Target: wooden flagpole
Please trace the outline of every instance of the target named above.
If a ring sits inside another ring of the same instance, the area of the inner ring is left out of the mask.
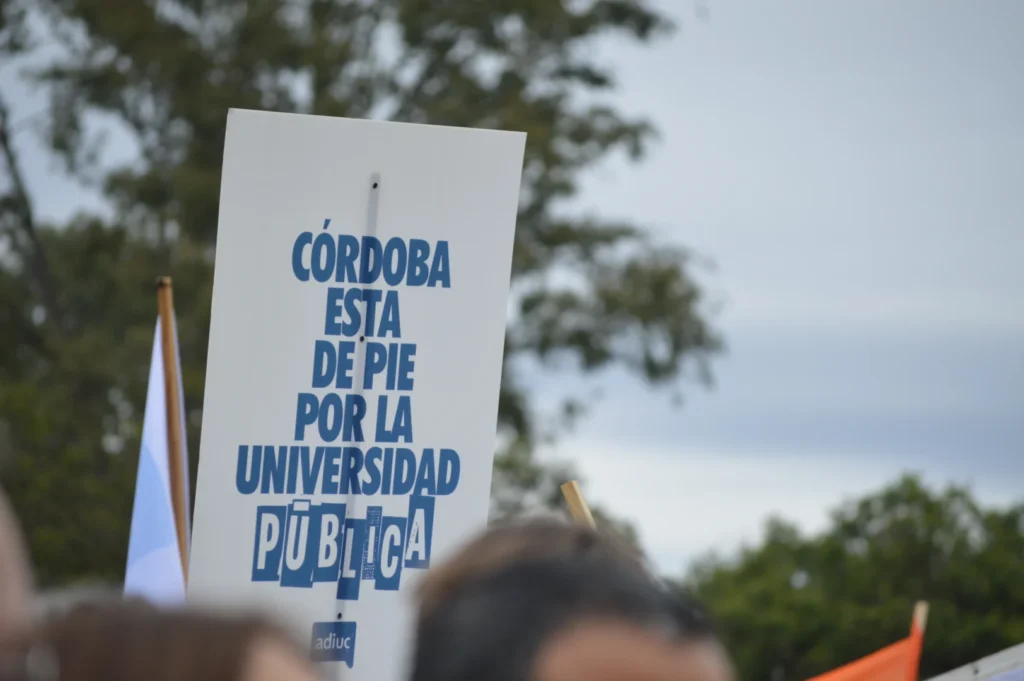
[[[579,485],[577,481],[572,480],[562,484],[560,488],[566,501],[570,515],[574,521],[587,525],[595,529],[596,524],[589,508],[583,496]]]
[[[188,576],[186,518],[188,502],[185,498],[184,464],[183,457],[181,399],[179,391],[178,361],[176,344],[172,281],[170,277],[160,277],[157,281],[158,308],[161,330],[161,344],[163,364],[166,410],[170,489],[180,556],[184,579],[187,584]]]
[[[929,604],[924,601],[920,601],[915,604],[912,623],[921,634],[925,632],[927,623],[929,608]]]
[[[929,610],[928,602],[920,601],[915,604],[913,614],[910,635],[914,645],[913,656],[910,660],[907,672],[907,677],[908,681],[918,681],[920,662],[923,650],[923,645]]]

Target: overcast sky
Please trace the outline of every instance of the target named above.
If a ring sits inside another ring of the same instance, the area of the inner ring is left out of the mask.
[[[708,22],[693,21],[688,0],[665,3],[684,26],[679,35],[651,49],[607,45],[602,53],[619,67],[623,108],[654,119],[663,140],[640,167],[611,164],[590,175],[580,208],[648,223],[664,238],[692,247],[718,264],[703,281],[727,301],[718,321],[730,348],[717,364],[714,391],[690,390],[682,410],[621,374],[601,376],[604,398],[575,433],[558,444],[555,454],[576,459],[586,477],[588,497],[637,522],[646,546],[662,570],[678,573],[690,559],[712,548],[724,551],[758,537],[765,517],[774,512],[812,529],[822,526],[828,509],[852,495],[872,490],[906,470],[922,471],[931,483],[968,482],[988,504],[1024,497],[1024,78],[1024,3],[937,0],[761,1],[711,0]],[[58,178],[38,148],[26,159],[32,187],[45,213],[59,218],[96,199]],[[544,403],[580,385],[572,378],[546,374],[534,381],[535,396]],[[18,94],[18,115],[29,115],[46,103],[16,88],[9,68],[0,72],[0,87]]]
[[[983,501],[995,504],[1024,496],[1024,70],[1024,3],[917,0],[747,2],[711,0],[709,22],[696,23],[679,11],[684,31],[656,50],[616,50],[623,81],[623,103],[629,110],[649,113],[664,133],[662,143],[642,166],[606,168],[593,177],[585,198],[589,209],[644,220],[664,235],[713,258],[719,267],[705,282],[728,300],[719,321],[731,349],[717,364],[717,386],[711,394],[692,390],[683,410],[621,376],[605,381],[605,399],[559,453],[578,458],[589,481],[588,494],[638,522],[646,546],[663,569],[676,572],[697,553],[758,538],[765,515],[776,512],[810,529],[823,526],[828,508],[912,469],[937,485],[949,481],[970,483]]]

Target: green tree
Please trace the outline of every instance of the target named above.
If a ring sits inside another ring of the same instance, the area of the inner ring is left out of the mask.
[[[1006,510],[982,509],[966,489],[951,486],[940,492],[929,489],[910,475],[876,493],[847,504],[833,514],[830,526],[818,536],[802,536],[795,527],[780,520],[769,521],[762,545],[744,550],[734,559],[709,558],[694,567],[684,583],[709,603],[733,648],[742,680],[800,681],[852,661],[908,635],[914,601],[925,600],[931,603],[920,676],[926,679],[1024,641],[1024,582],[1020,579],[1024,540],[1024,504]]]
[[[537,441],[546,436],[519,376],[524,361],[540,361],[592,372],[613,365],[626,366],[651,384],[676,386],[685,377],[708,381],[708,363],[721,343],[701,312],[702,297],[685,250],[651,240],[641,225],[574,216],[565,208],[575,195],[581,172],[616,154],[639,159],[653,135],[649,121],[625,117],[609,100],[615,82],[610,69],[591,58],[593,41],[615,35],[641,44],[668,33],[672,26],[645,0],[444,0],[122,0],[113,11],[108,0],[5,0],[0,11],[0,49],[4,58],[39,45],[62,47],[44,66],[24,75],[50,92],[51,104],[43,121],[46,142],[70,174],[97,185],[114,209],[113,219],[82,215],[66,225],[41,225],[22,181],[7,108],[0,101],[4,178],[0,227],[0,453],[6,461],[2,476],[27,525],[30,543],[44,583],[91,575],[114,580],[121,577],[154,314],[152,282],[159,273],[174,277],[193,463],[201,417],[222,150],[227,109],[233,107],[517,130],[529,133],[512,273],[516,310],[509,321],[498,424],[502,442],[495,469],[495,513],[506,514],[554,501],[554,485],[570,468],[545,465],[533,456]],[[139,154],[132,162],[109,172],[97,172],[102,130],[111,126],[128,133]]]

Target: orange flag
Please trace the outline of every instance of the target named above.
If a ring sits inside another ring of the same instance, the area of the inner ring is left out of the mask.
[[[918,603],[915,609],[910,635],[906,638],[858,660],[816,677],[808,681],[918,681],[918,671],[927,614],[927,603]]]

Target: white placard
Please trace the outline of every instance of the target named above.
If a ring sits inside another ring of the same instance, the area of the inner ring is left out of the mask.
[[[234,110],[228,113],[205,396],[188,592],[190,601],[221,606],[257,606],[281,616],[327,666],[326,673],[357,681],[400,681],[409,649],[410,588],[431,562],[486,525],[508,292],[525,134]]]

